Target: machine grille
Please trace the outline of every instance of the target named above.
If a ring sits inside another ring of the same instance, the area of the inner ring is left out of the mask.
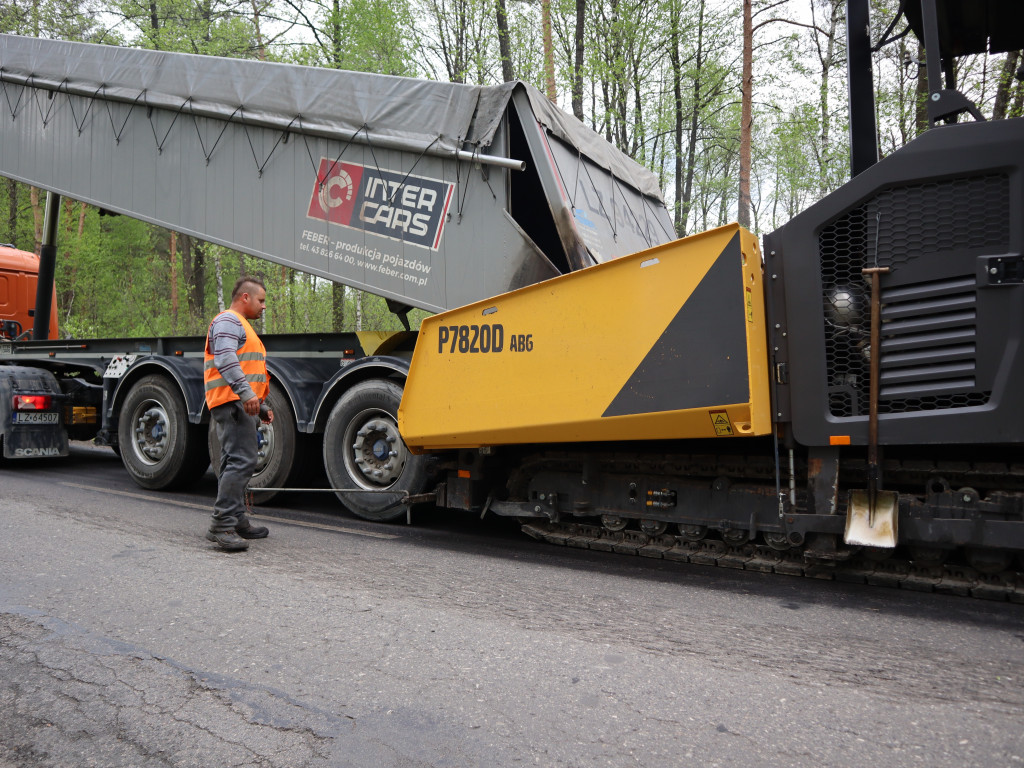
[[[869,389],[870,287],[860,271],[867,266],[890,267],[892,275],[883,277],[879,412],[900,413],[984,405],[991,393],[978,390],[976,364],[976,284],[971,257],[962,276],[932,281],[900,284],[900,268],[925,259],[966,252],[1005,251],[1009,246],[1009,175],[993,174],[887,189],[832,222],[818,235],[823,292],[830,413],[841,418],[867,415]]]

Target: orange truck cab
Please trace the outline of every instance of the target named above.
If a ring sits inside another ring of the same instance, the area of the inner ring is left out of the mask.
[[[19,250],[8,244],[0,244],[0,337],[15,338],[27,334],[26,338],[30,337],[34,324],[34,309],[36,301],[37,281],[39,266],[39,257],[32,253]],[[49,339],[58,338],[56,291],[54,291],[51,310]]]

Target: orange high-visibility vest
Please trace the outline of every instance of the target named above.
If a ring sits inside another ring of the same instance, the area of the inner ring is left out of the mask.
[[[236,352],[243,373],[252,390],[263,401],[269,392],[269,375],[265,365],[266,353],[265,347],[247,320],[235,310],[228,310],[240,320],[246,335],[245,343]],[[214,357],[210,349],[209,328],[208,330],[204,358],[204,377],[206,402],[210,409],[226,403],[240,399],[214,365]]]

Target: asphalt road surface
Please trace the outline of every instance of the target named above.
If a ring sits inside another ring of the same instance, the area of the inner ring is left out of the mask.
[[[947,766],[1024,767],[1024,606],[706,567],[544,545],[522,536],[511,521],[421,511],[410,526],[367,524],[344,513],[330,495],[299,494],[258,510],[272,534],[245,553],[226,554],[204,539],[214,487],[211,474],[188,493],[166,494],[138,490],[108,450],[77,446],[70,460],[0,464],[0,768],[42,766],[289,766],[445,767],[480,766]]]

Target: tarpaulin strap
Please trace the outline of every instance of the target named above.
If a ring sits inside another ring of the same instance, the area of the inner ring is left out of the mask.
[[[441,140],[442,136],[438,135],[434,140],[421,151],[412,165],[408,172],[406,172],[400,183],[395,188],[395,190],[389,200],[389,204],[393,204],[400,188],[402,187],[420,161],[433,146]],[[383,180],[383,175],[382,170],[376,156],[374,146],[365,123],[361,129],[366,134],[366,143],[370,150],[378,177]]]
[[[654,218],[655,223],[659,225],[666,236],[670,239],[674,239],[678,236],[673,229],[666,228],[661,220],[656,215]],[[648,201],[648,197],[645,195],[642,197],[645,214],[645,221],[649,224],[650,222],[652,209]]]
[[[83,116],[81,121],[78,120],[69,89],[65,89],[69,104],[79,137],[82,133],[86,121],[97,96],[102,88],[101,85],[88,100],[88,105]],[[67,79],[62,81],[62,85],[66,83]]]
[[[618,188],[615,177],[613,172],[609,170],[609,173],[612,179],[612,199],[611,203],[613,218],[613,239],[617,242],[617,212],[614,204],[615,202],[616,192]],[[627,208],[629,207],[624,197],[623,200]]]
[[[456,162],[456,180],[457,192],[456,190],[458,219],[461,223],[465,201],[468,197],[468,193],[471,185],[470,183],[472,176],[471,172],[467,172],[466,182],[463,188],[461,184],[461,163]],[[473,156],[476,157],[478,149],[474,147]],[[463,190],[461,196],[459,193],[459,187]]]
[[[647,227],[642,227],[636,215],[625,196],[621,194],[624,206],[629,213],[648,246],[651,247],[652,243],[648,233]],[[618,181],[613,172],[611,175],[613,182],[613,191],[619,187]],[[641,192],[641,200],[643,200],[643,196]]]
[[[496,202],[497,197],[490,183],[489,174],[485,170],[484,166],[481,163],[481,175],[485,182],[488,188],[492,195],[492,197]],[[474,152],[474,156],[476,156],[478,151],[479,145],[476,145]]]
[[[146,103],[147,111],[147,118],[150,123],[154,138],[157,143],[158,154],[162,154],[163,146],[167,139],[178,117],[184,109],[191,101],[191,97],[188,97],[179,107],[176,111],[162,139],[158,137],[152,115],[155,108]]]
[[[613,237],[617,239],[617,230],[614,215],[610,215],[604,206],[602,195],[597,195],[600,208],[604,215],[605,219],[612,223]],[[587,175],[592,187],[596,190],[598,189],[585,163],[583,163],[583,168]]]
[[[389,205],[393,204],[399,188],[405,185],[405,183],[413,171],[420,161],[433,146],[442,138],[439,134],[417,157],[409,170],[404,176],[389,201]],[[369,138],[367,135],[368,142],[369,144]]]
[[[378,160],[377,160],[373,143],[371,140],[367,125],[364,123],[363,127],[359,130],[363,130],[366,136],[366,142],[371,154],[378,179],[384,182],[383,173]]]
[[[16,118],[17,109],[19,108],[21,100],[26,90],[27,86],[23,85],[21,87],[21,93],[20,93],[16,103],[12,106],[10,100],[7,90],[7,84],[5,80],[0,79],[0,84],[3,88],[6,102],[7,102],[9,111],[11,112],[12,120]]]
[[[212,155],[229,125],[231,120],[242,108],[239,105],[225,122],[215,142],[208,152],[207,152],[203,138],[198,125],[198,121],[194,112],[190,112],[192,117],[205,159],[207,165],[209,165]]]
[[[31,76],[28,78],[29,84],[34,90],[33,97],[40,115],[44,129],[47,126],[51,112],[56,104],[56,99],[49,99],[50,103],[44,116],[42,108],[39,104],[39,93],[40,89],[35,86],[31,82],[33,78]],[[67,80],[65,79],[61,84]]]
[[[379,178],[383,179],[382,170],[376,156],[374,146],[369,134],[368,126],[364,123],[361,129],[366,134],[367,146],[369,147],[374,164],[376,170]]]
[[[458,222],[461,223],[462,213],[462,196],[460,193],[462,187],[461,178],[461,164],[457,162],[456,165],[456,197]]]
[[[584,163],[582,151],[578,149],[578,158],[576,172],[576,176],[572,195],[570,198],[570,203],[575,211],[575,198],[579,190],[580,170],[580,166]]]
[[[462,164],[456,156],[456,196],[458,220],[461,221],[465,201],[468,196],[470,186],[471,170],[467,174],[466,182],[464,188],[462,182],[461,168]],[[474,144],[472,154],[472,163],[478,162],[480,155],[479,144]],[[481,173],[485,181],[495,200],[497,199],[486,175]]]
[[[121,137],[133,110],[140,98],[144,99],[147,90],[144,89],[137,95],[130,106],[127,114],[119,130],[114,123],[109,100],[104,100],[104,102],[115,138],[115,142],[119,145]],[[106,86],[101,86],[101,90],[105,87]]]
[[[257,167],[258,175],[261,179],[264,170],[278,147],[293,125],[300,116],[293,117],[285,128],[281,130],[277,140],[261,165],[257,156],[249,133],[248,126],[244,121],[244,111],[243,106],[239,106],[233,114],[239,113],[243,119],[242,125],[248,141],[255,163]]]
[[[337,157],[331,164],[327,171],[327,177],[331,174],[348,148],[353,142],[360,132],[366,129],[365,122],[343,146]],[[317,177],[317,180],[321,189],[326,180],[326,175],[324,179],[319,179],[319,167],[317,161],[314,159],[305,133],[301,133],[314,173]],[[302,130],[301,114],[298,118],[300,133]]]
[[[570,205],[575,212],[575,197],[578,190],[578,181],[579,171],[577,166],[577,187],[574,188],[572,194],[569,196],[568,187],[563,174],[554,155],[555,154],[549,150],[548,155],[552,162],[561,183],[561,187],[569,197]],[[579,157],[582,157],[581,152]]]

